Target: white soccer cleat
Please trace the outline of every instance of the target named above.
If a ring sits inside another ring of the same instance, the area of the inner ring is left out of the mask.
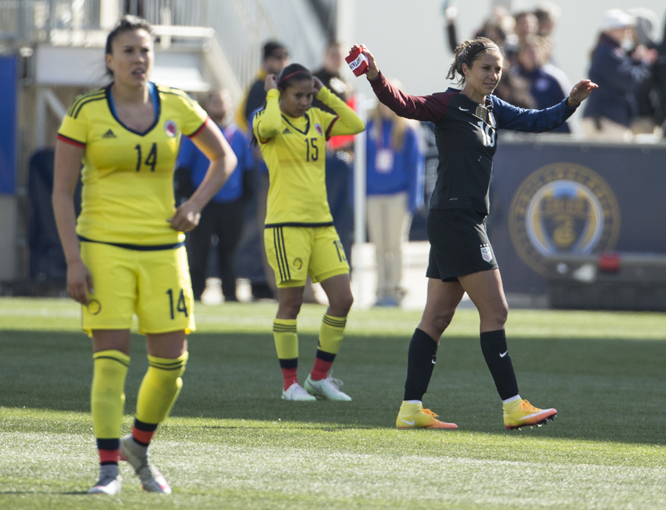
[[[282,395],[282,400],[297,401],[314,401],[317,399],[311,395],[302,387],[295,381],[287,390],[283,390]]]
[[[120,474],[117,474],[115,477],[111,475],[107,476],[103,476],[101,475],[95,486],[88,490],[88,494],[97,494],[116,495],[121,492],[122,484],[122,478]]]
[[[338,379],[333,378],[330,376],[322,380],[314,381],[311,378],[309,374],[306,380],[304,386],[308,393],[317,397],[328,400],[343,401],[352,401],[351,397],[343,392],[338,388],[344,384],[344,383]]]
[[[128,462],[135,470],[135,472],[140,479],[143,489],[149,492],[154,492],[167,494],[171,494],[172,490],[163,476],[152,462],[146,448],[136,443],[131,434],[120,439],[120,446],[119,451],[121,459]]]

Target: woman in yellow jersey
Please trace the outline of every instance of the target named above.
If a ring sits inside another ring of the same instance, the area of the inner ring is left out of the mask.
[[[330,367],[340,347],[347,316],[353,301],[350,285],[348,264],[332,218],[327,200],[325,180],[325,143],[331,136],[357,134],[365,129],[362,120],[303,66],[293,63],[284,69],[279,77],[268,75],[265,82],[267,105],[254,118],[253,131],[269,170],[270,182],[264,236],[268,259],[276,274],[279,305],[273,329],[277,352],[284,379],[282,399],[298,401],[312,401],[318,398],[343,401],[352,399],[339,390],[340,381],[329,376]],[[330,302],[322,322],[314,367],[302,387],[298,384],[297,372],[298,350],[297,319],[303,300],[304,287],[308,276],[315,282],[320,282]],[[331,114],[311,106],[314,96],[336,112]]]
[[[99,480],[89,493],[118,494],[122,481],[118,467],[118,459],[129,461],[146,491],[171,493],[169,485],[150,460],[147,448],[159,423],[166,417],[182,386],[182,376],[188,356],[186,334],[194,330],[192,293],[184,244],[184,233],[196,227],[203,207],[218,190],[235,167],[236,158],[218,129],[210,123],[201,107],[181,91],[148,82],[154,59],[151,27],[141,18],[126,16],[118,24],[107,38],[105,64],[114,81],[108,86],[79,97],[70,108],[60,128],[56,146],[53,203],[57,226],[67,261],[67,291],[72,298],[82,304],[82,324],[93,340],[94,371],[91,394],[91,409],[101,466]],[[211,161],[206,178],[187,203],[175,209],[173,191],[173,170],[181,134],[189,136]],[[139,332],[146,335],[149,367],[139,390],[133,433],[121,438],[125,380],[130,358],[130,327],[134,313],[139,317]],[[72,196],[80,171],[83,184],[81,215],[76,220]]]

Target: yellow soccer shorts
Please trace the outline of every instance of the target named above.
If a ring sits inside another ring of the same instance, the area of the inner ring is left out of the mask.
[[[265,228],[264,237],[267,256],[269,263],[274,271],[278,288],[295,287],[304,286],[308,275],[315,284],[338,274],[348,274],[350,270],[343,248],[336,230],[333,226],[315,227],[299,227],[278,226]]]
[[[92,276],[93,288],[88,306],[82,306],[82,329],[90,334],[93,329],[130,329],[133,315],[137,314],[140,334],[156,334],[184,330],[188,333],[195,330],[194,315],[194,302],[185,247],[151,251],[128,249],[100,243],[81,242],[81,256]]]

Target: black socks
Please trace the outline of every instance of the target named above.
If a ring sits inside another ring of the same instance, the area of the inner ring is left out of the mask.
[[[408,371],[405,386],[404,400],[421,400],[427,390],[435,364],[438,345],[431,337],[420,329],[416,328],[411,340],[408,353]]]
[[[508,354],[505,331],[503,330],[498,330],[481,333],[481,347],[484,357],[492,376],[501,399],[506,400],[518,394],[518,388],[516,379],[510,356]]]

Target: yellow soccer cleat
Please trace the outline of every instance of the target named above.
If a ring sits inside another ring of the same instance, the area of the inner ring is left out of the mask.
[[[457,429],[457,424],[443,422],[436,419],[438,415],[428,409],[424,409],[421,403],[408,403],[403,401],[396,421],[397,428],[404,429],[430,428],[435,429]]]
[[[503,416],[506,429],[517,429],[526,426],[540,426],[555,418],[557,414],[557,410],[553,408],[545,409],[540,409],[533,406],[527,400],[523,399],[512,402],[503,405]]]

